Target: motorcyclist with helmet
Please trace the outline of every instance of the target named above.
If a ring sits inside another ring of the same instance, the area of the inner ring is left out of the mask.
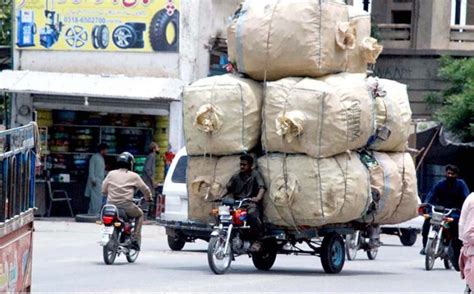
[[[122,152],[117,159],[117,169],[109,172],[102,185],[102,192],[107,198],[107,203],[114,204],[117,208],[125,210],[127,217],[136,218],[135,227],[135,233],[133,239],[133,245],[139,250],[141,242],[141,230],[143,223],[143,211],[138,206],[133,203],[133,197],[136,189],[140,190],[144,195],[147,201],[152,201],[152,195],[150,190],[138,174],[132,171],[135,160],[133,155],[128,152]]]

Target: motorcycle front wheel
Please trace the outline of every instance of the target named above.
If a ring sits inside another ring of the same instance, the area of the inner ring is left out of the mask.
[[[438,238],[436,237],[434,238],[432,238],[428,239],[428,240],[425,251],[426,255],[425,256],[425,268],[426,270],[430,270],[433,268],[436,257],[436,252],[435,252],[437,241],[438,243]]]
[[[373,248],[375,249],[371,249],[367,251],[367,256],[369,260],[375,260],[378,253],[378,248]]]
[[[224,236],[214,236],[210,238],[208,247],[208,251],[207,253],[209,266],[212,271],[216,274],[223,274],[229,269],[232,259],[232,253],[231,244],[228,245],[225,253],[226,241]]]
[[[347,258],[349,260],[354,260],[360,247],[360,231],[356,231],[352,234],[348,235],[346,235],[345,246]]]
[[[114,231],[106,245],[103,246],[103,259],[105,263],[105,264],[109,265],[113,264],[116,258],[118,249],[118,236],[117,229],[114,229]]]
[[[126,253],[126,258],[129,263],[131,263],[135,262],[138,257],[140,251],[133,248],[130,248],[128,253]]]

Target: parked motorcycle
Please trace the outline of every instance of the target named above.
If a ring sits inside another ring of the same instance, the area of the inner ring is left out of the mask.
[[[450,259],[449,254],[452,250],[451,237],[449,231],[450,224],[455,220],[455,216],[458,217],[460,212],[459,209],[448,209],[441,206],[425,205],[427,206],[420,207],[420,213],[423,213],[425,218],[431,217],[430,224],[430,230],[427,243],[425,249],[425,269],[430,271],[433,267],[436,259],[439,258],[443,260],[446,269],[451,269],[452,265]],[[424,213],[427,209],[429,213]]]
[[[139,248],[133,244],[132,239],[135,229],[135,218],[130,218],[126,215],[125,210],[118,208],[112,204],[105,204],[101,212],[102,228],[101,232],[102,236],[99,243],[103,248],[103,261],[108,265],[113,264],[117,256],[124,254],[128,262],[131,263],[135,262],[139,254]],[[140,207],[144,197],[133,199],[133,202]]]
[[[224,198],[217,211],[217,224],[211,234],[208,247],[208,262],[211,269],[215,274],[224,274],[228,269],[236,256],[246,254],[250,254],[249,250],[251,246],[251,241],[246,236],[251,228],[246,224],[247,218],[247,209],[242,207],[245,203],[250,201],[250,198],[239,200],[228,199]],[[275,262],[277,251],[275,247],[270,245],[271,241],[267,241],[260,252],[251,254],[252,260],[256,268],[263,270],[269,270]]]
[[[351,234],[346,236],[345,242],[346,254],[348,260],[355,260],[358,250],[363,250],[366,252],[367,256],[370,260],[374,260],[378,253],[378,245],[371,245],[369,235],[367,231],[362,231],[358,230]]]

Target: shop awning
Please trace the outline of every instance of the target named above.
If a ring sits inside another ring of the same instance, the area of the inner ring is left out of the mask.
[[[17,71],[5,70],[0,73],[0,92],[25,93],[44,95],[83,97],[93,97],[149,101],[153,100],[168,101],[179,101],[185,83],[178,79],[147,77],[130,77],[114,75],[94,75],[70,73],[61,73],[30,71]]]

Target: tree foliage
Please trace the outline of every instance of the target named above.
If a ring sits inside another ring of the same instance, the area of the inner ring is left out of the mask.
[[[12,26],[11,22],[12,2],[13,1],[6,1],[0,0],[0,45],[11,45],[11,40],[12,34],[11,30]]]
[[[428,103],[442,105],[435,113],[435,118],[441,122],[448,130],[458,136],[462,141],[467,142],[474,141],[474,58],[454,59],[450,57],[442,57],[440,60],[439,76],[448,82],[448,87],[439,94],[435,94],[429,95],[426,99]]]

